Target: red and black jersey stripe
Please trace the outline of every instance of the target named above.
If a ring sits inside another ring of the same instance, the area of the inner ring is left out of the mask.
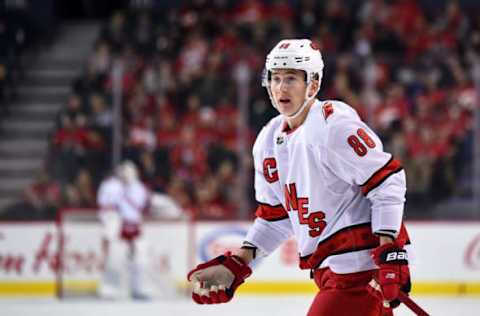
[[[387,178],[396,173],[400,172],[403,168],[400,162],[392,157],[386,164],[372,175],[364,184],[360,185],[362,192],[365,196],[371,191],[381,185]]]
[[[336,232],[335,233],[319,243],[316,250],[311,254],[306,256],[300,257],[300,262],[299,264],[301,269],[315,269],[329,256],[375,248],[380,245],[379,236],[372,233],[371,227],[371,223],[367,222],[346,227]],[[411,244],[405,227],[402,223],[398,239],[404,240],[406,244]]]
[[[272,205],[267,204],[258,202],[258,206],[255,213],[256,216],[266,220],[269,221],[277,221],[281,220],[286,219],[288,218],[288,214],[284,208],[281,204],[272,206]]]

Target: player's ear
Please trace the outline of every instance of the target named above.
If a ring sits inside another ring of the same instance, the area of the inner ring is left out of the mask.
[[[315,92],[316,91],[317,91],[319,84],[319,80],[313,80],[309,88],[308,95],[310,98]]]

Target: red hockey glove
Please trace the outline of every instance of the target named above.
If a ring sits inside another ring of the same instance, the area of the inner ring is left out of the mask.
[[[231,252],[228,252],[223,255],[217,257],[209,261],[199,265],[194,269],[188,273],[187,279],[193,283],[192,299],[199,304],[215,304],[227,302],[231,300],[236,290],[252,272],[248,265],[239,257],[231,254]]]
[[[371,255],[374,261],[379,268],[378,274],[374,280],[369,284],[368,289],[370,293],[384,301],[388,301],[391,308],[397,307],[400,303],[398,299],[399,291],[406,293],[410,292],[411,287],[407,253],[398,241],[393,242],[395,243],[388,243],[380,246],[373,250]]]

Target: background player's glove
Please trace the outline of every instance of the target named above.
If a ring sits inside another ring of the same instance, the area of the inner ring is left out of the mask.
[[[139,237],[140,233],[141,233],[140,224],[135,222],[123,221],[121,229],[120,237],[123,239],[127,241],[132,241],[138,237]]]
[[[228,252],[223,255],[217,257],[209,261],[199,265],[194,269],[188,273],[187,279],[193,283],[192,299],[199,304],[211,304],[224,303],[230,301],[239,285],[241,285],[247,277],[251,275],[251,270],[245,262],[239,257]]]
[[[374,261],[379,268],[378,274],[375,279],[370,282],[368,289],[370,293],[382,300],[388,301],[391,308],[397,307],[400,303],[398,299],[399,290],[406,293],[410,292],[411,286],[407,252],[402,247],[401,243],[397,241],[393,243],[388,243],[378,247],[372,251],[372,257]]]

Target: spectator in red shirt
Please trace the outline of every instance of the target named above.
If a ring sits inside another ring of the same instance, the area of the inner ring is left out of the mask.
[[[174,168],[177,170],[177,174],[186,180],[191,182],[204,176],[207,171],[207,165],[206,160],[207,156],[205,148],[196,139],[195,129],[192,126],[186,125],[181,128],[179,143],[173,147],[170,153],[170,159]]]

